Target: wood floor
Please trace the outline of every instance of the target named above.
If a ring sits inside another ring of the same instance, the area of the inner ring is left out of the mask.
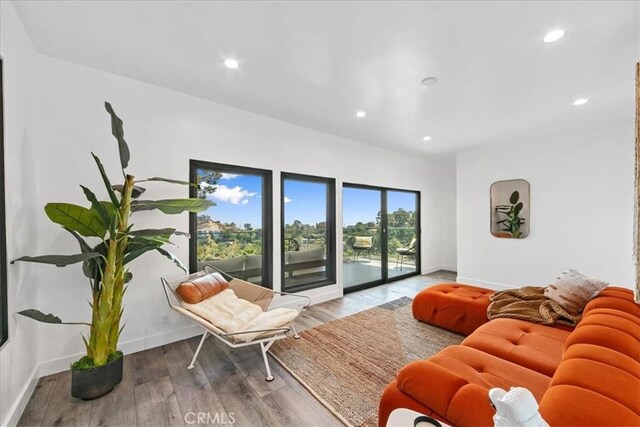
[[[206,340],[194,369],[188,371],[186,367],[198,343],[199,337],[189,339],[125,356],[123,381],[114,391],[102,398],[92,401],[84,401],[70,397],[70,371],[41,378],[19,422],[20,426],[178,426],[197,424],[258,427],[263,426],[342,426],[341,422],[275,361],[270,361],[275,381],[265,382],[264,366],[257,346],[233,350],[214,339]],[[444,281],[455,281],[455,273],[440,271],[424,276],[419,276],[346,295],[342,298],[311,306],[298,321],[299,330],[310,328],[381,304],[405,296],[411,297],[428,285]]]

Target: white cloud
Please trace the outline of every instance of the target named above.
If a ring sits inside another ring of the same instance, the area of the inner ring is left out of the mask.
[[[225,185],[217,185],[214,193],[210,197],[215,200],[222,202],[227,202],[236,205],[241,203],[244,204],[248,203],[248,198],[256,196],[257,192],[250,192],[243,188],[239,186],[232,187],[228,187]]]
[[[225,173],[221,173],[221,175],[220,179],[223,180],[232,180],[242,175],[237,174]]]
[[[284,202],[285,204],[288,203],[292,202],[292,199],[291,199],[286,196],[284,198]]]

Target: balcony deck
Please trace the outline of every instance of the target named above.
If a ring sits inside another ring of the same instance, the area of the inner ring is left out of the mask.
[[[371,259],[360,257],[356,260],[345,258],[343,265],[343,278],[344,288],[352,287],[361,284],[374,281],[381,279],[381,272],[382,264],[381,260],[375,258]],[[399,262],[396,266],[396,259],[388,261],[388,273],[390,278],[415,272],[416,270],[414,259],[405,258],[401,269]]]

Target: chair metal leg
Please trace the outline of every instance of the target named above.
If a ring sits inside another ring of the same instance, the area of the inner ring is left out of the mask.
[[[194,365],[198,355],[202,348],[203,344],[209,333],[210,332],[206,331],[205,332],[202,337],[195,353],[192,359],[190,365],[186,368],[190,370],[194,368]]]
[[[400,256],[400,271],[402,271],[403,265],[403,260],[404,256],[402,253]]]
[[[291,328],[293,332],[293,338],[296,339],[300,339],[300,337],[296,330],[294,325],[291,325]]]
[[[399,259],[400,255],[398,254],[397,253],[395,266],[396,268],[398,267]]]
[[[274,342],[275,341],[270,341],[265,345],[264,341],[260,343],[261,349],[262,354],[266,369],[267,373],[266,381],[270,382],[274,380],[274,378],[271,373],[269,362],[267,356],[267,352],[270,347]]]

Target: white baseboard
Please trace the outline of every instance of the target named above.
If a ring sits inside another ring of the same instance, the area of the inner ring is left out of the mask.
[[[28,382],[23,389],[19,397],[14,404],[6,420],[2,420],[2,427],[13,427],[17,424],[28,402],[34,391],[40,377],[46,376],[67,370],[71,364],[83,356],[85,353],[79,353],[43,362],[35,367]],[[119,347],[125,354],[129,354],[168,344],[195,336],[201,334],[201,328],[196,325],[192,325],[187,327],[147,337],[140,338],[120,343]],[[338,289],[334,289],[329,291],[310,295],[313,305],[326,301],[341,297],[343,293]]]
[[[37,365],[33,370],[27,382],[19,394],[9,411],[6,419],[0,421],[0,425],[4,427],[13,427],[17,425],[24,410],[36,387],[39,377],[39,368]]]
[[[311,299],[311,304],[313,305],[317,304],[338,298],[343,296],[342,290],[332,290],[330,291],[312,295],[309,295]]]
[[[125,354],[129,354],[161,346],[195,336],[201,333],[201,328],[195,325],[192,325],[187,327],[147,337],[140,338],[120,343],[118,348]],[[38,369],[38,373],[40,377],[57,373],[69,369],[70,365],[86,354],[79,353],[40,363]]]
[[[421,274],[423,275],[433,273],[442,270],[453,271],[455,272],[457,268],[456,266],[440,264],[438,265],[429,266],[423,267],[421,269]]]
[[[487,281],[470,278],[467,277],[457,276],[456,281],[460,283],[472,285],[479,286],[499,291],[505,290],[512,289],[516,288],[516,286],[504,284],[503,283]]]

